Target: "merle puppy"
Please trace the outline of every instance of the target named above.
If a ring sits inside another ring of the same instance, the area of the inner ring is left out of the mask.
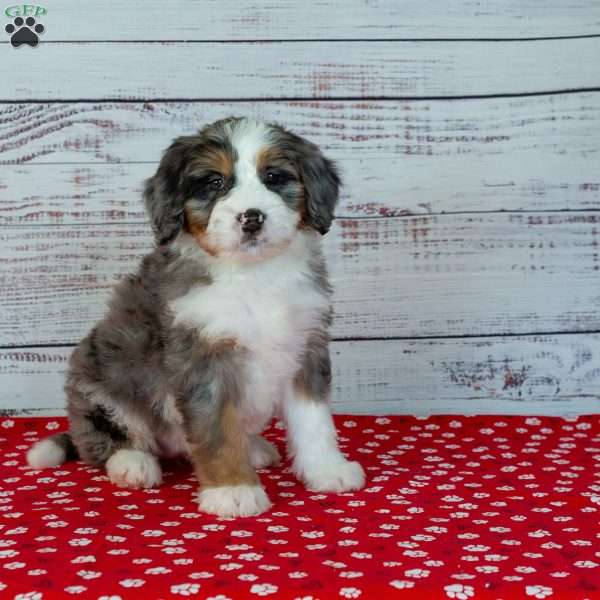
[[[145,183],[144,199],[156,236],[156,248],[142,260],[138,270],[115,287],[106,315],[77,346],[71,357],[66,384],[69,432],[46,438],[28,450],[28,463],[35,468],[55,466],[75,456],[91,464],[104,465],[111,481],[123,487],[149,487],[161,484],[160,456],[186,455],[192,462],[200,484],[199,509],[219,516],[250,516],[266,511],[271,505],[255,470],[279,462],[278,450],[260,435],[274,415],[284,419],[295,474],[312,490],[339,492],[363,487],[365,478],[359,463],[347,461],[338,448],[328,402],[331,375],[329,353],[330,295],[320,238],[331,226],[340,181],[335,167],[316,146],[279,126],[231,117],[204,127],[195,135],[177,138],[165,152],[155,175]]]

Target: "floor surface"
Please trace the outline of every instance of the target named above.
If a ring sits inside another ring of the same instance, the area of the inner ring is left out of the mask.
[[[308,492],[288,470],[289,464],[261,471],[261,478],[274,505],[270,511],[258,517],[226,521],[196,512],[196,482],[186,461],[165,463],[165,483],[157,490],[124,490],[112,486],[102,471],[77,462],[39,472],[24,466],[24,453],[34,440],[67,427],[65,419],[0,418],[0,598],[39,599],[59,598],[148,599],[191,597],[199,599],[275,598],[323,599],[332,598],[450,598],[461,600],[488,598],[600,598],[600,415],[574,418],[494,416],[376,417],[337,416],[336,420],[343,450],[366,468],[368,483],[362,491],[337,495]],[[284,449],[284,431],[274,424],[267,436]]]

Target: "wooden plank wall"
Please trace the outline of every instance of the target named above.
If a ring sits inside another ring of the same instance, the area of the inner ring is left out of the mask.
[[[332,0],[328,2],[281,0],[132,1],[120,4],[103,0],[92,3],[53,2],[43,20],[46,31],[38,48],[12,48],[5,37],[0,48],[0,226],[0,410],[60,414],[63,405],[62,380],[69,352],[102,313],[111,286],[152,246],[139,195],[142,179],[152,174],[162,149],[177,135],[189,133],[208,121],[234,114],[278,121],[316,142],[342,166],[345,184],[335,226],[324,242],[335,288],[334,358],[334,406],[337,411],[364,413],[519,413],[562,414],[600,411],[600,3],[595,0],[500,1]]]

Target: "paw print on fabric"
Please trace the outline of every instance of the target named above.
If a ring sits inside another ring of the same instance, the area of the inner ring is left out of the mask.
[[[526,592],[527,596],[532,596],[537,599],[542,600],[553,594],[552,588],[546,586],[540,585],[532,585],[530,586],[526,586]]]
[[[450,598],[458,600],[467,600],[474,596],[474,589],[472,586],[459,584],[452,584],[444,586],[444,590],[446,591],[446,595]]]
[[[182,584],[172,585],[170,589],[171,593],[184,596],[189,596],[197,594],[200,588],[200,585],[196,583],[184,583]]]
[[[16,17],[13,22],[6,25],[5,30],[7,34],[11,35],[10,41],[12,46],[17,48],[23,45],[28,45],[35,48],[39,42],[39,35],[45,31],[45,27],[41,23],[37,23],[33,17],[29,17],[25,20],[21,17]]]
[[[267,583],[263,584],[254,584],[250,590],[252,594],[256,594],[260,596],[266,596],[274,593],[278,591],[278,586]]]
[[[600,420],[597,415],[567,419],[556,417],[430,417],[337,417],[338,429],[349,418],[355,424],[349,446],[351,456],[361,448],[377,448],[366,461],[372,487],[350,496],[331,496],[278,485],[289,480],[285,472],[272,472],[263,479],[272,496],[293,491],[294,496],[279,496],[278,510],[261,519],[216,521],[195,512],[193,496],[196,486],[187,465],[182,463],[159,490],[116,491],[98,469],[74,462],[46,471],[23,474],[24,454],[33,439],[66,426],[65,419],[0,416],[0,442],[10,449],[0,459],[0,521],[7,523],[0,527],[0,599],[33,600],[20,594],[39,594],[52,572],[63,572],[65,584],[55,591],[64,599],[126,600],[137,597],[218,600],[249,598],[256,600],[363,600],[411,597],[420,599],[475,600],[486,597],[529,600],[592,599],[600,565],[598,515],[600,511],[600,489],[594,488],[599,456],[593,452],[600,442]],[[544,458],[538,468],[522,452],[534,446]],[[25,509],[42,498],[47,502],[43,511]],[[111,545],[104,553],[91,554],[101,540]],[[275,426],[266,434],[273,440],[280,432]],[[557,488],[568,484],[574,490],[565,494]],[[448,441],[433,449],[434,439]],[[397,524],[410,521],[409,529]],[[116,512],[120,519],[106,518]]]
[[[348,588],[341,588],[339,592],[339,595],[344,598],[353,599],[359,598],[362,592],[360,589],[350,587]]]
[[[414,588],[415,585],[413,581],[399,580],[394,580],[390,582],[391,586],[397,589],[409,589]]]

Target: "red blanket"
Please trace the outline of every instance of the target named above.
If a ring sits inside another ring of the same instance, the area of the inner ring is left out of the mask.
[[[337,416],[336,420],[344,452],[364,465],[369,482],[362,491],[337,495],[311,493],[298,483],[285,465],[260,472],[274,508],[260,517],[224,521],[197,512],[193,498],[197,486],[186,461],[166,463],[165,482],[160,489],[131,491],[111,486],[102,470],[75,462],[39,472],[24,466],[24,452],[34,440],[67,427],[64,419],[0,418],[0,598],[36,599],[71,598],[198,598],[226,599],[270,597],[275,599],[390,598],[514,599],[600,598],[600,416],[588,416],[575,419],[492,416],[481,417],[439,416],[430,418]],[[275,425],[267,435],[284,450],[283,432]]]

